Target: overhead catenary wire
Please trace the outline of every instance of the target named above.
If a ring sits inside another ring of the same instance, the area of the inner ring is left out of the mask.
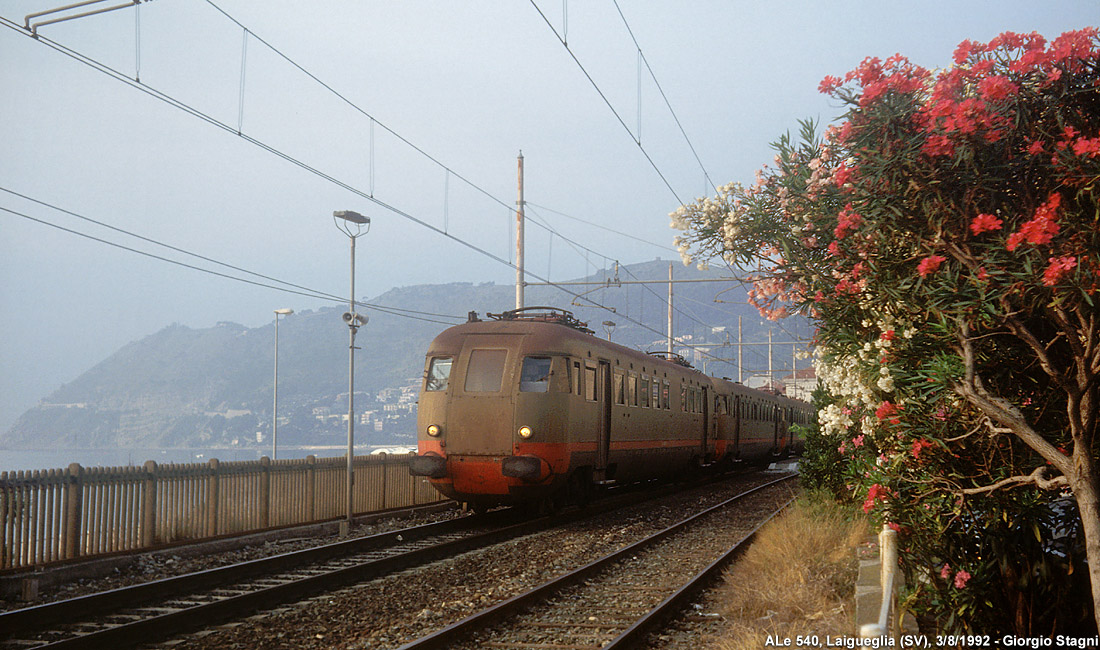
[[[683,137],[695,158],[707,181],[708,185],[718,192],[717,188],[714,184],[699,155],[671,104],[655,73],[646,58],[638,41],[617,0],[612,1],[637,49],[639,58],[643,62]]]
[[[65,214],[155,245],[261,279],[266,282],[239,277],[152,253],[70,228],[8,208],[0,206],[0,210],[16,216],[103,244],[150,258],[219,277],[297,295],[340,303],[347,302],[346,298],[285,281],[233,265],[137,234],[33,198],[0,186],[0,190]],[[441,314],[361,302],[357,301],[359,305],[394,315],[445,324],[449,323],[424,317],[430,316],[461,321],[467,317]]]
[[[534,0],[529,1],[577,65],[601,98],[611,111],[620,124],[627,132],[661,180],[673,196],[677,203],[681,205],[684,203],[665,175],[661,170],[642,144],[640,140],[626,123],[617,110],[570,47],[567,42],[557,30]]]
[[[349,184],[307,163],[233,127],[183,101],[144,83],[140,83],[112,67],[37,33],[36,41],[87,66],[224,131],[234,134],[248,142],[393,213],[491,259],[514,269],[513,263],[473,243],[451,234],[430,223]],[[270,48],[315,81],[325,87],[399,139],[464,182],[484,193],[498,203],[508,206],[388,128],[286,56],[249,30],[248,35]],[[597,308],[612,311],[608,307],[547,280],[528,270],[529,275]],[[665,333],[635,319],[619,314],[620,318],[625,318],[645,330],[664,336]],[[0,16],[0,23],[13,31],[30,36],[19,25]],[[265,287],[262,283],[242,279],[240,281]],[[665,179],[665,183],[675,196],[675,192]],[[238,21],[224,14],[246,30]],[[30,219],[51,225],[27,215]],[[710,356],[704,351],[698,350],[704,356]],[[105,241],[109,245],[124,246]],[[663,174],[654,166],[663,180]],[[186,266],[192,266],[175,261],[171,261]],[[213,272],[234,279],[238,278]],[[606,259],[611,259],[604,255],[596,253]],[[155,256],[141,251],[143,255]],[[69,230],[75,234],[86,235]]]

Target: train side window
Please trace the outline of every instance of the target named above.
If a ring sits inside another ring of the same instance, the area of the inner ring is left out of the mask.
[[[662,408],[666,410],[671,409],[670,398],[670,386],[669,382],[665,381],[662,385]]]
[[[521,371],[520,386],[520,392],[548,392],[550,381],[551,357],[543,357],[529,356],[524,359]]]
[[[581,363],[575,360],[572,364],[571,382],[572,380],[572,393],[576,395],[581,395],[581,369],[580,371]]]
[[[631,373],[627,378],[627,395],[629,402],[629,406],[635,407],[638,406],[637,391],[637,376]]]
[[[716,395],[715,398],[715,403],[714,410],[717,415],[725,415],[726,411],[724,401],[724,396]]]
[[[639,398],[640,396],[640,406],[644,408],[649,408],[649,398],[650,394],[648,377],[643,376],[640,381]]]
[[[589,401],[596,401],[597,397],[596,374],[596,367],[588,367],[586,364],[585,371],[585,389],[586,399]]]
[[[653,408],[661,408],[660,398],[660,394],[661,390],[660,381],[655,377],[652,382],[652,398],[651,403]]]
[[[625,378],[623,373],[615,370],[613,378],[614,403],[620,405],[625,405],[626,402],[624,382]]]
[[[687,387],[681,384],[680,399],[680,408],[682,412],[686,412],[687,408]]]
[[[468,365],[464,388],[466,392],[500,392],[503,374],[508,350],[476,349],[471,352],[470,360]]]
[[[445,391],[448,385],[449,377],[453,361],[453,357],[433,357],[430,361],[425,382],[425,391]]]

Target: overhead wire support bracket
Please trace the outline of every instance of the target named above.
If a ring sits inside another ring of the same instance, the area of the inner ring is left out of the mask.
[[[32,25],[31,20],[37,18],[101,3],[108,0],[83,0],[83,1],[56,8],[25,15],[25,29],[31,32],[36,38],[38,28],[43,26],[104,13],[137,5],[142,1],[140,0],[131,0],[122,4],[111,6],[37,22]]]

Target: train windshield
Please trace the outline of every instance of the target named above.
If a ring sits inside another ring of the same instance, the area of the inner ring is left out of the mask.
[[[476,349],[471,352],[464,387],[465,392],[500,392],[503,373],[507,356],[507,350]]]
[[[549,382],[551,366],[551,357],[532,357],[524,358],[521,374],[520,385],[520,392],[547,392],[549,389]]]
[[[431,359],[428,371],[425,386],[425,391],[443,391],[447,389],[453,359],[450,357],[435,357]]]

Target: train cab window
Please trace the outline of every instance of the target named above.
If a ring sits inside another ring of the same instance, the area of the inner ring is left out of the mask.
[[[714,410],[715,414],[720,415],[724,415],[726,412],[723,396],[719,395],[715,395]]]
[[[464,390],[468,392],[500,392],[503,373],[507,356],[507,350],[475,349],[471,353],[466,375]]]
[[[588,367],[586,364],[585,371],[585,392],[586,400],[591,401],[596,401],[597,397],[596,367]]]
[[[620,405],[625,405],[626,403],[625,389],[624,382],[625,378],[623,373],[615,370],[613,378],[614,403]]]
[[[529,356],[524,359],[521,371],[520,386],[520,392],[548,392],[550,383],[551,363],[551,357],[543,357]]]
[[[571,383],[572,389],[572,393],[576,395],[581,395],[581,363],[575,360],[572,364]]]
[[[627,377],[627,397],[629,401],[629,406],[638,407],[637,386],[637,375],[632,374]]]
[[[640,401],[640,406],[644,408],[648,408],[650,403],[649,402],[650,396],[649,381],[648,377],[643,376],[640,381],[639,395]]]
[[[430,361],[425,383],[425,391],[445,391],[448,385],[449,377],[453,361],[452,357],[433,357]]]

